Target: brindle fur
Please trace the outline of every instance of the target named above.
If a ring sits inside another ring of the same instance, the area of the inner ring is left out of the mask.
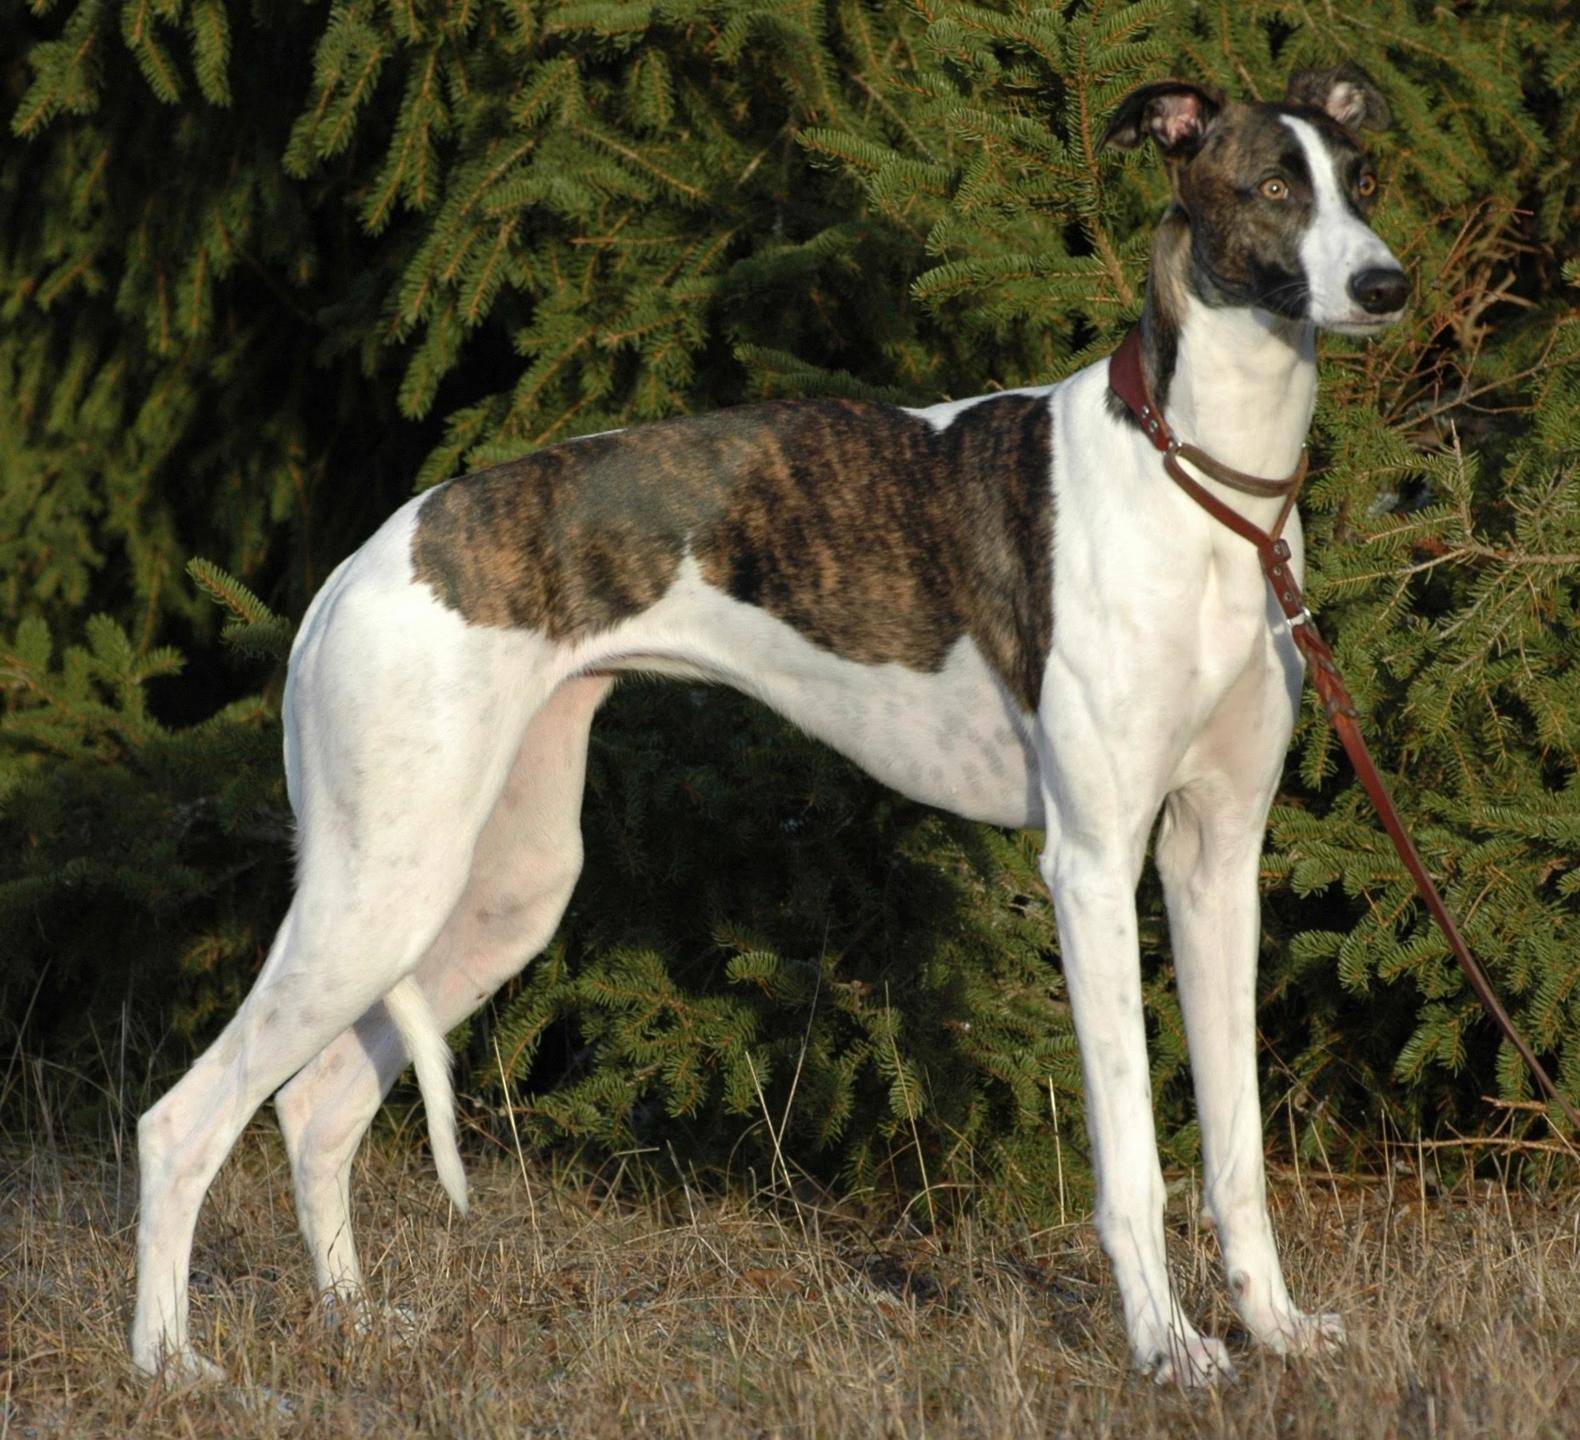
[[[671,586],[688,551],[709,584],[788,623],[808,640],[848,660],[937,673],[960,636],[969,636],[1020,706],[1035,713],[1051,636],[1051,426],[1045,398],[1010,394],[971,405],[942,430],[898,407],[846,400],[777,401],[570,442],[447,484],[421,507],[411,549],[416,576],[471,625],[532,628],[557,641],[573,641],[608,629],[654,605]]]
[[[1289,114],[1315,127],[1335,160],[1336,175],[1362,219],[1368,217],[1371,206],[1354,188],[1366,160],[1351,134],[1319,110],[1303,106],[1254,107],[1236,103],[1226,108],[1188,165],[1175,168],[1177,194],[1191,221],[1191,277],[1194,290],[1207,304],[1237,306],[1255,305],[1289,319],[1302,320],[1307,316],[1309,293],[1299,257],[1299,243],[1311,224],[1316,198],[1306,158],[1294,133],[1280,119]],[[1259,192],[1260,183],[1272,174],[1288,182],[1289,194],[1282,202],[1269,202]]]
[[[1184,210],[1177,204],[1172,206],[1160,225],[1153,245],[1153,261],[1148,278],[1147,302],[1141,320],[1144,364],[1150,392],[1160,406],[1166,405],[1177,358],[1178,331],[1183,322],[1190,285],[1191,224]],[[1127,418],[1135,420],[1121,404]]]

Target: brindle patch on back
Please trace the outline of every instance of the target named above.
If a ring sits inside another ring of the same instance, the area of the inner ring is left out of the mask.
[[[475,625],[530,628],[562,641],[583,639],[637,615],[664,596],[689,549],[708,583],[783,620],[811,641],[849,660],[937,672],[962,634],[971,638],[1021,706],[1035,710],[1051,636],[1051,421],[1045,397],[1003,396],[971,405],[944,430],[893,406],[838,400],[776,402],[571,442],[445,485],[421,506],[411,547],[415,574],[447,606]]]

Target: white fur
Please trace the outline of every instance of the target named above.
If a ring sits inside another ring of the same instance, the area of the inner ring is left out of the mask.
[[[395,985],[383,998],[383,1005],[414,1066],[423,1101],[437,1176],[456,1208],[463,1216],[468,1210],[467,1183],[458,1147],[451,1080],[452,1054],[420,987],[409,976]]]
[[[567,661],[577,670],[665,671],[722,682],[757,697],[906,796],[1000,825],[1027,827],[1043,823],[1030,725],[968,637],[957,641],[938,673],[923,673],[892,663],[869,665],[843,659],[815,645],[760,608],[733,600],[702,580],[697,564],[687,557],[671,590],[652,608],[619,629],[568,652]]]
[[[1052,387],[1042,386],[1038,387],[1024,387],[994,392],[989,395],[972,396],[953,401],[941,402],[925,407],[901,407],[909,414],[927,421],[939,432],[946,430],[964,412],[988,400],[1004,396],[1032,396],[1049,394]]]
[[[319,1289],[352,1298],[362,1283],[350,1230],[349,1179],[353,1151],[394,1076],[415,1055],[440,1176],[459,1208],[465,1203],[442,1037],[550,941],[582,865],[579,814],[591,717],[620,669],[707,676],[753,693],[908,795],[998,824],[1046,826],[1042,871],[1054,900],[1068,992],[1080,1041],[1101,1239],[1112,1260],[1134,1358],[1159,1377],[1202,1382],[1229,1370],[1226,1352],[1182,1315],[1167,1270],[1139,969],[1135,890],[1154,825],[1198,1100],[1206,1193],[1237,1310],[1251,1334],[1281,1351],[1322,1347],[1343,1334],[1336,1317],[1302,1314],[1284,1285],[1266,1208],[1255,1050],[1257,869],[1265,823],[1298,706],[1301,666],[1249,547],[1173,487],[1139,431],[1112,418],[1101,363],[1044,392],[1052,419],[1053,629],[1039,713],[1023,715],[970,640],[959,639],[936,674],[841,660],[767,613],[713,590],[690,560],[662,600],[625,624],[571,646],[530,633],[468,626],[414,579],[409,552],[420,499],[406,505],[330,579],[310,609],[293,650],[285,714],[287,783],[300,828],[300,884],[257,984],[221,1037],[139,1124],[142,1204],[133,1358],[145,1370],[207,1371],[188,1342],[186,1285],[194,1222],[210,1180],[254,1109],[274,1091]],[[1167,412],[1176,431],[1234,467],[1274,476],[1293,469],[1316,391],[1313,329],[1254,312],[1189,303]],[[1342,271],[1387,252],[1335,209],[1330,169],[1309,125],[1291,120],[1320,178],[1318,215],[1307,250],[1319,320],[1335,314]],[[1219,489],[1223,499],[1265,526],[1277,505]],[[943,430],[978,398],[916,412]],[[1301,570],[1298,519],[1287,532]]]
[[[1396,316],[1371,315],[1355,303],[1347,288],[1351,277],[1361,271],[1377,268],[1398,269],[1398,263],[1387,246],[1344,200],[1335,171],[1333,156],[1310,121],[1286,115],[1281,121],[1297,135],[1311,173],[1316,199],[1316,217],[1302,241],[1301,258],[1310,288],[1310,318],[1317,326],[1338,330],[1368,332]]]

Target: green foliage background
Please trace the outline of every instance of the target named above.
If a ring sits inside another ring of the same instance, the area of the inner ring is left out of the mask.
[[[1399,126],[1376,146],[1386,185],[1378,226],[1414,275],[1419,297],[1405,325],[1367,348],[1327,341],[1308,510],[1316,598],[1427,855],[1520,1018],[1580,1096],[1580,418],[1574,279],[1559,268],[1580,237],[1580,33],[1567,8],[1527,3],[1104,3],[629,1],[0,0],[0,87],[11,124],[0,155],[0,1004],[11,1035],[2,1107],[25,1107],[46,1064],[76,1074],[74,1124],[135,1077],[161,1080],[214,1031],[254,974],[287,898],[289,821],[278,764],[279,663],[295,617],[331,566],[416,486],[575,434],[777,394],[851,393],[921,401],[1055,379],[1106,352],[1138,309],[1164,182],[1148,156],[1098,156],[1095,138],[1127,89],[1170,73],[1273,98],[1294,66],[1358,58],[1390,95]],[[474,1092],[522,1083],[535,1137],[765,1169],[776,1146],[807,1171],[931,1207],[968,1192],[1047,1214],[1061,1171],[1080,1179],[1079,1077],[1033,843],[906,805],[732,694],[631,684],[599,720],[585,820],[589,867],[554,946],[461,1040]],[[1313,709],[1306,712],[1268,844],[1263,1024],[1265,1100],[1288,1144],[1325,1163],[1364,1163],[1368,1136],[1489,1125],[1481,1094],[1526,1095],[1518,1061],[1495,1044]],[[1157,1108],[1175,1162],[1194,1158],[1183,1043],[1156,894],[1142,887]]]

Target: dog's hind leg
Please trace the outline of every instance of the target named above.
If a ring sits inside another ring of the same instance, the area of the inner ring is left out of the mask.
[[[599,675],[565,681],[532,719],[499,798],[478,841],[464,895],[412,976],[441,1032],[472,1014],[499,986],[519,972],[553,937],[582,866],[580,814],[590,724],[612,681]],[[400,1034],[381,1004],[336,1039],[278,1093],[276,1104],[292,1167],[300,1221],[322,1295],[351,1296],[360,1289],[361,1279],[350,1222],[349,1188],[353,1156],[385,1094],[410,1057]]]
[[[1267,1207],[1263,1147],[1263,1119],[1258,1090],[1255,1012],[1259,922],[1258,875],[1267,811],[1280,775],[1293,708],[1282,682],[1252,672],[1209,727],[1186,762],[1186,783],[1168,798],[1155,849],[1169,909],[1177,986],[1189,1043],[1203,1153],[1204,1209],[1215,1225],[1233,1303],[1248,1331],[1278,1352],[1312,1352],[1343,1341],[1344,1330],[1337,1315],[1305,1315],[1294,1306],[1285,1286]]]
[[[531,636],[469,630],[414,589],[389,578],[391,567],[374,547],[360,577],[352,573],[304,628],[293,659],[286,736],[301,838],[300,884],[258,980],[221,1037],[139,1122],[140,1188],[137,1301],[132,1332],[133,1359],[142,1370],[204,1373],[208,1368],[192,1355],[187,1336],[187,1277],[195,1220],[211,1180],[255,1109],[275,1090],[407,976],[439,934],[466,887],[474,849],[534,710],[551,686],[534,678],[544,650]]]

